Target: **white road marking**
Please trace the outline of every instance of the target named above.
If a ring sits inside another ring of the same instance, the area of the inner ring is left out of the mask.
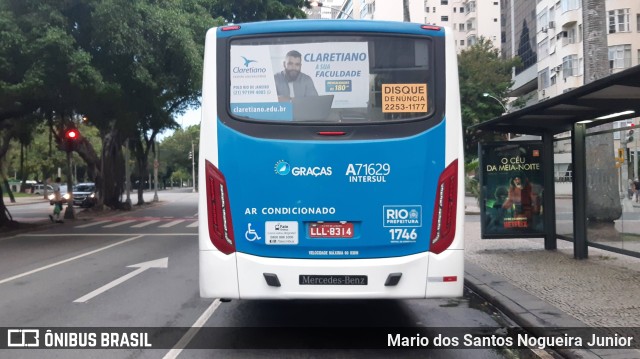
[[[159,220],[148,220],[150,221],[143,222],[139,224],[131,226],[131,228],[140,228],[156,223],[161,221]]]
[[[183,336],[169,352],[162,359],[175,359],[189,343],[202,327],[211,316],[221,303],[219,299],[215,299],[209,307],[205,311],[196,321],[188,331]]]
[[[192,223],[186,226],[188,228],[198,227],[198,223],[199,223],[197,219],[196,221],[195,221]]]
[[[159,226],[159,228],[168,228],[178,224],[182,222],[184,222],[184,220],[176,220],[169,222],[165,224]]]
[[[83,303],[84,303],[93,298],[122,283],[151,268],[168,268],[168,257],[159,259],[145,262],[127,266],[128,268],[133,267],[138,269],[123,276],[77,299],[73,301]]]
[[[10,281],[32,274],[66,263],[70,262],[77,259],[114,247],[134,240],[143,237],[142,234],[134,237],[102,247],[92,251],[84,253],[74,257],[54,263],[23,273],[1,280],[0,281],[0,285]]]
[[[103,228],[112,228],[124,225],[129,223],[136,222],[136,220],[124,220],[126,221],[122,221],[107,225],[103,226]]]
[[[93,222],[86,224],[73,227],[75,228],[85,228],[102,224],[112,222],[111,220],[104,220],[102,221]]]

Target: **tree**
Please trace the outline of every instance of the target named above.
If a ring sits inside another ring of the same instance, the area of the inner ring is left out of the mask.
[[[611,161],[611,155],[614,151],[613,133],[586,137],[586,156],[588,160],[587,173],[587,204],[586,209],[588,221],[595,222],[607,222],[611,223],[622,215],[622,208],[618,191],[618,180],[616,170]],[[606,25],[606,9],[604,0],[582,0],[584,52],[584,80],[586,84],[609,75],[608,51]],[[613,129],[613,124],[609,123],[592,130],[596,131]]]
[[[82,137],[76,152],[87,164],[87,172],[100,188],[99,199],[111,207],[118,207],[124,186],[122,145],[128,139],[138,166],[138,176],[147,170],[148,156],[154,147],[156,135],[163,130],[178,126],[172,118],[197,105],[200,96],[204,37],[207,29],[231,20],[235,22],[306,17],[300,8],[306,4],[303,0],[244,0],[231,2],[203,0],[157,1],[105,0],[42,1],[38,0],[2,0],[0,4],[0,132],[9,121],[20,118],[47,124],[54,143],[60,148],[63,129],[71,123],[78,125],[81,115],[87,115],[90,124],[97,128],[102,139],[102,152],[96,152],[93,144]],[[0,227],[6,223],[5,208],[0,191]],[[6,143],[16,137],[11,133]],[[139,204],[143,200],[140,191]]]
[[[463,126],[465,133],[465,153],[468,160],[477,156],[477,144],[483,136],[492,136],[490,135],[471,130],[469,126],[472,126],[500,115],[505,111],[499,102],[489,98],[483,97],[483,93],[488,93],[505,103],[508,90],[512,84],[511,75],[511,69],[519,64],[519,59],[502,59],[498,49],[494,48],[491,42],[485,38],[481,37],[476,44],[462,51],[458,57],[458,63]]]
[[[200,125],[192,126],[185,129],[178,129],[170,136],[164,139],[160,145],[161,151],[161,168],[165,174],[165,180],[169,180],[172,178],[179,178],[186,179],[191,178],[192,166],[191,159],[188,158],[188,153],[192,150],[191,143],[195,143],[195,152],[194,157],[197,161],[198,155],[198,146]]]
[[[224,18],[226,22],[234,23],[260,21],[279,19],[306,18],[306,15],[302,9],[304,5],[309,8],[308,1],[300,0],[237,0],[233,1],[215,1],[211,7],[211,13]]]
[[[410,0],[403,0],[403,21],[406,22],[410,22],[410,9],[409,4],[410,6]]]

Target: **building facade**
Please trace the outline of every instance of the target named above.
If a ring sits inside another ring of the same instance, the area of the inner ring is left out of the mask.
[[[562,0],[557,3],[552,0],[539,0],[536,8],[537,20],[537,43],[539,58],[537,69],[538,73],[538,99],[543,100],[571,90],[584,84],[583,73],[584,66],[583,29],[582,9],[580,0]],[[634,0],[607,0],[605,4],[606,8],[606,28],[609,57],[609,72],[614,73],[638,64],[640,39],[640,1]]]
[[[500,4],[499,0],[409,0],[409,10],[411,22],[422,23],[450,27],[454,32],[455,42],[458,52],[476,43],[481,36],[490,40],[496,48],[500,49],[501,27]],[[347,0],[337,4],[338,0],[334,0],[333,4],[334,10],[330,15],[323,16],[323,18],[343,18],[384,20],[393,21],[403,21],[404,17],[403,6],[403,0]],[[327,7],[327,3],[323,3],[323,7]]]
[[[536,69],[536,90],[533,97],[539,102],[581,86],[585,83],[584,72],[583,10],[581,0],[538,0],[535,7],[536,19],[535,23],[537,60]],[[615,73],[639,64],[640,56],[640,0],[605,0],[606,20],[605,31],[607,35],[609,66],[609,73]],[[556,175],[570,172],[570,141],[561,141],[556,144]],[[629,148],[629,157],[626,163],[634,163],[637,156],[637,141],[629,142],[626,138],[626,132],[616,132],[614,136],[614,148]],[[639,123],[637,118],[613,123],[613,128],[624,128]],[[628,166],[630,174],[623,174],[622,178],[633,178],[638,176],[637,166]],[[560,178],[571,179],[568,175]]]

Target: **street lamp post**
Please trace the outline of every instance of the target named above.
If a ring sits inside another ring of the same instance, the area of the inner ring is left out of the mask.
[[[484,98],[485,97],[489,97],[495,100],[502,106],[504,110],[504,114],[509,112],[507,108],[501,100],[500,100],[496,97],[486,92],[482,94]]]
[[[494,96],[486,92],[481,95],[484,97],[489,97],[493,99],[501,105],[503,109],[504,110],[503,115],[509,112],[507,108],[501,100]],[[507,139],[511,141],[511,137],[509,132],[507,135]]]

